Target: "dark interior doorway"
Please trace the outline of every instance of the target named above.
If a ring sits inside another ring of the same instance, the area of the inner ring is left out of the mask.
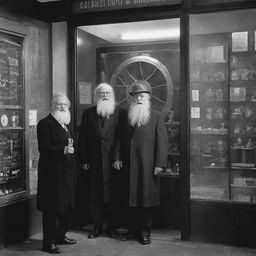
[[[129,87],[132,83],[134,79],[143,79],[148,81],[152,89],[152,107],[161,112],[164,117],[168,136],[169,147],[168,152],[168,166],[161,175],[161,205],[155,209],[153,225],[154,227],[153,233],[158,237],[165,236],[169,234],[171,238],[180,239],[181,217],[181,189],[179,168],[180,162],[180,101],[179,97],[180,91],[180,46],[179,42],[180,18],[149,21],[83,26],[77,28],[76,84],[77,88],[76,103],[77,114],[76,115],[77,126],[80,126],[81,119],[83,110],[93,105],[93,92],[95,87],[101,82],[106,82],[112,85],[114,88],[117,101],[122,107],[127,108]],[[90,222],[87,212],[86,203],[83,196],[86,192],[86,186],[83,181],[86,180],[85,173],[79,171],[79,191],[79,218],[82,225],[90,224]]]

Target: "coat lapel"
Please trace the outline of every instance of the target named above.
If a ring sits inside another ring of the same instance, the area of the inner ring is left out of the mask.
[[[55,126],[59,131],[60,136],[63,137],[64,141],[65,140],[70,136],[68,134],[58,121],[50,114],[49,115],[50,117],[54,123]],[[71,134],[71,129],[69,129],[69,130]]]
[[[101,129],[100,118],[97,113],[96,108],[95,106],[94,111],[94,112],[92,120],[92,124],[96,133],[99,135],[101,134]]]

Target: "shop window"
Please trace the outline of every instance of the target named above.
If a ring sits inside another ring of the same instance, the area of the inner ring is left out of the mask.
[[[23,39],[21,37],[0,32],[0,203],[8,202],[12,198],[16,198],[20,192],[24,192],[26,189],[26,177],[24,167],[24,130],[23,109],[24,111],[23,102],[23,81],[22,58],[22,47]]]
[[[256,47],[255,34],[256,28],[255,23],[256,9],[196,15],[191,15],[190,20],[190,162],[191,199],[228,200],[251,203],[256,202],[256,111]]]

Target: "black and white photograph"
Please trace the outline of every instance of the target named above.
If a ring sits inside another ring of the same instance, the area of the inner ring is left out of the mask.
[[[216,256],[256,256],[256,0],[0,0],[0,256],[43,256],[57,254],[65,256]]]

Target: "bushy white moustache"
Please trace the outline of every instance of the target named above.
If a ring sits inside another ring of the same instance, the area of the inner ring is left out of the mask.
[[[134,127],[135,126],[139,127],[143,126],[147,124],[150,118],[150,114],[151,104],[149,100],[145,100],[147,101],[139,102],[132,102],[129,108],[128,114],[129,124]]]

